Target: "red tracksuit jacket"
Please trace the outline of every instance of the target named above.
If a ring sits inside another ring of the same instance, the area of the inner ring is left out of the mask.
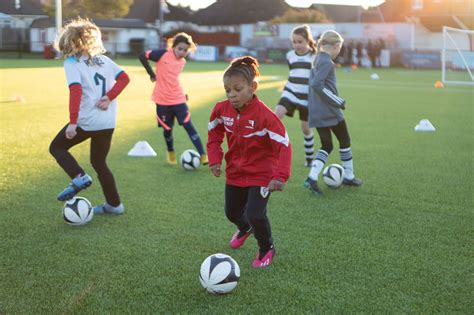
[[[208,130],[208,137],[207,148],[209,160],[209,165],[221,164],[223,156],[221,145],[225,135],[227,136],[228,150],[225,155],[226,165],[226,184],[242,187],[256,186],[267,187],[271,179],[278,179],[285,183],[290,175],[292,150],[288,135],[282,122],[256,95],[252,100],[241,109],[240,113],[236,111],[228,100],[217,103],[211,114]]]

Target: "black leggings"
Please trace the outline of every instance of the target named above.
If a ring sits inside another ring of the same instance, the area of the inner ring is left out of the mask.
[[[226,184],[225,193],[225,212],[228,219],[232,222],[237,225],[238,229],[243,232],[248,231],[251,226],[261,251],[268,251],[273,244],[270,222],[267,216],[267,205],[270,194],[269,192],[264,198],[261,194],[261,187],[239,187]]]
[[[343,120],[335,126],[327,127],[318,127],[316,128],[320,138],[321,144],[321,149],[325,151],[330,154],[333,149],[333,145],[332,141],[331,130],[335,135],[339,142],[340,149],[350,148],[350,138],[345,120]]]
[[[58,163],[69,176],[71,179],[80,174],[85,174],[84,170],[80,167],[75,158],[67,151],[72,147],[90,138],[91,139],[90,150],[90,161],[94,169],[97,173],[106,201],[110,205],[115,207],[120,205],[120,199],[113,174],[106,164],[106,158],[110,148],[114,129],[109,129],[94,131],[86,131],[78,127],[76,136],[72,139],[66,139],[65,132],[67,125],[56,135],[51,144],[49,150]]]

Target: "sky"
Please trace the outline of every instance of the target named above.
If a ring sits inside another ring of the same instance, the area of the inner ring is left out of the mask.
[[[285,0],[289,5],[297,7],[307,7],[314,3],[334,4],[355,5],[362,5],[363,7],[374,6],[378,5],[384,2],[386,0],[319,0],[315,1],[311,0]],[[184,6],[191,6],[191,9],[196,10],[206,7],[215,2],[215,0],[168,0],[166,1],[173,5],[180,4]]]

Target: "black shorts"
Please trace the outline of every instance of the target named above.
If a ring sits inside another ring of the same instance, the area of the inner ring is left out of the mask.
[[[175,105],[162,105],[156,104],[157,121],[159,126],[169,131],[173,126],[175,117],[180,125],[182,125],[190,121],[190,113],[188,107],[186,103]]]
[[[295,110],[299,110],[299,117],[301,121],[308,121],[308,108],[305,106],[299,105],[292,102],[285,97],[281,98],[278,104],[286,108],[287,112],[286,115],[293,118]]]

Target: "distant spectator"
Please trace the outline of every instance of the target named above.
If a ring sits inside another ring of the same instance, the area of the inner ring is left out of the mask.
[[[346,47],[344,44],[342,44],[341,49],[338,55],[335,59],[335,63],[339,65],[344,65],[345,61]]]
[[[377,42],[376,48],[377,46],[376,53],[376,62],[378,67],[381,67],[381,52],[384,48],[385,50],[385,43],[383,39],[381,38],[379,38]]]
[[[358,66],[360,67],[362,65],[363,53],[363,43],[360,41],[358,41],[356,45],[357,54]]]
[[[367,44],[367,54],[371,63],[371,67],[373,68],[377,67],[376,62],[376,50],[377,50],[375,41],[369,40]]]
[[[352,41],[348,41],[347,43],[345,57],[345,65],[347,66],[351,66],[353,63],[353,43]]]

